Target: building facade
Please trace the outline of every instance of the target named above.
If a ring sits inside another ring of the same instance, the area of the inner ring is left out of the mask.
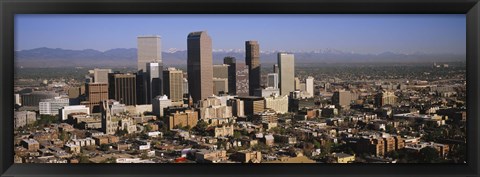
[[[255,89],[260,88],[261,84],[260,54],[260,50],[259,43],[256,41],[246,41],[245,43],[246,57],[245,61],[249,68],[249,95],[253,95]]]
[[[279,77],[280,93],[282,96],[287,95],[291,92],[295,90],[294,78],[295,74],[294,55],[292,54],[282,53],[278,53],[278,57]]]
[[[109,76],[109,98],[112,99],[119,101],[121,104],[130,105],[135,105],[137,104],[136,83],[137,83],[136,78],[136,74],[132,74],[128,73],[127,74],[117,73],[111,73]]]
[[[200,100],[204,99],[213,94],[213,86],[212,46],[212,40],[205,30],[199,32],[193,32],[188,35],[187,42],[187,59],[188,82],[189,91],[194,103],[198,102]]]

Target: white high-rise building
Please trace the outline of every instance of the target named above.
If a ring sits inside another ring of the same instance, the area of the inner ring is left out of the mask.
[[[278,53],[278,57],[279,77],[280,93],[282,96],[287,95],[291,92],[295,90],[295,84],[294,82],[295,74],[294,55],[292,54],[282,53]]]
[[[161,44],[161,40],[160,36],[154,35],[152,36],[139,36],[137,39],[138,44],[137,51],[137,70],[139,71],[146,72],[147,70],[147,66],[146,64],[150,62],[157,62],[161,63],[162,61]]]
[[[308,95],[309,98],[314,97],[314,78],[310,76],[308,78],[307,76],[306,83],[306,91]]]
[[[59,112],[60,115],[58,116],[61,116],[61,120],[66,120],[68,119],[68,115],[72,113],[84,113],[88,115],[90,114],[90,109],[84,105],[76,105],[74,106],[66,106],[60,109]]]
[[[56,115],[59,113],[59,109],[63,108],[64,106],[68,106],[69,104],[69,100],[68,98],[56,97],[52,99],[42,99],[40,103],[39,101],[39,113],[42,115]]]
[[[265,108],[268,108],[274,110],[275,112],[283,114],[288,112],[288,95],[283,96],[273,95],[272,96],[266,97],[265,100]]]
[[[113,72],[112,71],[111,69],[101,69],[95,68],[94,71],[94,83],[108,83],[108,74]]]
[[[150,104],[152,99],[153,99],[157,96],[163,95],[163,64],[160,62],[148,62],[146,65],[146,88],[145,90],[147,94],[146,95],[146,104]]]
[[[172,102],[169,98],[168,100],[168,96],[164,95],[162,96],[158,96],[153,99],[152,106],[152,110],[156,116],[163,117],[164,115],[164,108],[166,108],[170,106],[172,106]]]
[[[268,87],[272,87],[276,89],[278,89],[279,83],[278,85],[279,80],[278,77],[278,73],[269,73],[267,77],[267,85]]]

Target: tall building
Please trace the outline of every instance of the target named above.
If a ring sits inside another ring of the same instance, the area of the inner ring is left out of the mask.
[[[228,69],[229,65],[225,64],[221,64],[223,65],[213,65],[213,77],[216,78],[228,79]]]
[[[153,35],[155,36],[139,36],[137,39],[138,44],[137,53],[138,60],[137,61],[137,71],[146,72],[147,70],[147,63],[152,62],[157,62],[161,63],[162,61],[161,44],[161,40],[160,36]]]
[[[109,75],[109,99],[113,99],[118,101],[122,104],[129,105],[135,105],[137,104],[136,83],[137,83],[136,78],[136,74],[132,74],[128,73],[127,74],[119,73],[112,73],[110,74]]]
[[[110,69],[101,69],[95,68],[94,71],[94,83],[108,83],[108,74],[112,72],[112,70]]]
[[[295,90],[298,91],[302,91],[301,87],[301,83],[299,78],[297,77],[295,77],[294,80]]]
[[[283,96],[285,95],[289,95],[289,93],[295,90],[294,78],[295,74],[294,58],[293,54],[282,53],[278,53],[278,57],[279,75],[280,94]]]
[[[245,42],[246,54],[246,63],[249,67],[249,94],[252,95],[254,94],[254,90],[260,88],[261,84],[261,79],[260,58],[260,50],[259,45],[257,41],[247,41]]]
[[[307,76],[306,83],[306,89],[305,89],[308,95],[309,98],[314,97],[314,78],[310,76],[308,78]]]
[[[273,73],[277,73],[278,75],[279,71],[278,64],[274,64],[273,67]]]
[[[241,100],[236,98],[234,99],[230,99],[227,101],[227,105],[232,107],[232,115],[236,117],[243,117],[245,116],[244,111],[244,102]]]
[[[163,117],[164,115],[164,108],[166,108],[172,106],[172,100],[170,99],[165,95],[161,96],[158,96],[153,99],[152,104],[152,111],[155,115],[159,117]]]
[[[228,85],[229,91],[228,91],[230,95],[247,96],[249,95],[249,70],[248,66],[243,63],[237,63],[235,58],[233,57],[225,57],[224,60],[224,64],[228,64]]]
[[[145,65],[147,65],[146,78],[146,99],[145,97],[146,104],[151,104],[152,99],[156,97],[156,96],[163,95],[163,64],[160,62],[154,62],[150,63],[150,62]]]
[[[277,89],[279,84],[278,81],[279,83],[278,78],[278,74],[276,73],[269,73],[267,76],[267,87],[271,87]]]
[[[224,78],[213,78],[213,92],[215,95],[219,95],[226,94],[228,91],[228,79]]]
[[[95,113],[97,113],[101,111],[101,102],[108,99],[109,94],[108,93],[108,83],[88,83],[86,87],[87,101],[80,102],[82,103],[80,104],[85,105],[90,108],[90,112]]]
[[[350,105],[352,96],[350,91],[341,90],[339,91],[335,91],[332,97],[332,103],[337,106],[345,107]]]
[[[194,103],[196,103],[200,100],[205,99],[213,94],[213,85],[212,46],[212,40],[208,35],[206,31],[201,31],[197,32],[192,32],[188,35],[187,42],[187,58],[188,58],[187,62],[188,82],[189,92],[192,98]]]
[[[183,71],[175,68],[168,68],[167,70],[163,71],[164,85],[164,93],[169,97],[172,102],[182,102],[183,100],[184,84]]]

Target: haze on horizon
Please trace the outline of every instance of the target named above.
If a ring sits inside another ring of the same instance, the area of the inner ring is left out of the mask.
[[[408,54],[420,52],[425,53],[447,53],[464,55],[466,51],[466,20],[464,14],[433,15],[329,15],[325,14],[313,15],[275,15],[166,15],[103,15],[37,14],[33,15],[23,14],[15,16],[15,50],[25,50],[43,47],[69,49],[75,50],[92,49],[102,51],[117,48],[137,48],[137,36],[146,35],[160,35],[162,39],[162,50],[167,51],[171,49],[186,50],[186,38],[189,32],[195,31],[206,30],[212,38],[214,49],[244,49],[246,40],[258,40],[262,51],[312,51],[329,49],[366,54],[377,54],[385,52],[391,52]]]

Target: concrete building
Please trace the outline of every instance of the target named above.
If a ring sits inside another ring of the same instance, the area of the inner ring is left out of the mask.
[[[76,105],[74,106],[66,106],[60,109],[59,111],[59,115],[62,121],[66,120],[68,119],[68,115],[74,113],[84,113],[88,115],[90,114],[90,109],[84,105]]]
[[[202,149],[195,153],[195,156],[196,162],[201,163],[217,163],[222,161],[227,160],[227,155],[225,150],[208,150]]]
[[[280,95],[284,96],[295,90],[295,85],[294,81],[295,71],[294,55],[292,54],[282,53],[278,53],[278,57],[279,75]]]
[[[302,91],[301,88],[301,83],[299,78],[297,77],[295,77],[294,80],[294,85],[295,91]]]
[[[55,91],[33,91],[33,92],[22,94],[21,93],[21,98],[22,106],[32,106],[37,107],[39,106],[39,102],[43,99],[51,99],[59,96],[59,94],[54,92]]]
[[[215,127],[214,130],[214,137],[222,137],[233,136],[234,134],[234,126],[232,125],[229,126],[225,125],[220,127]]]
[[[310,76],[308,76],[306,80],[305,87],[306,87],[305,90],[307,92],[308,96],[308,98],[310,98],[314,97],[314,78]]]
[[[167,70],[163,71],[164,83],[164,91],[165,95],[169,97],[172,102],[183,102],[184,86],[183,80],[184,81],[183,75],[183,71],[175,68],[168,68]]]
[[[137,93],[136,88],[137,90],[136,82],[137,84],[136,78],[136,74],[132,74],[128,73],[125,74],[121,73],[113,73],[109,74],[109,99],[113,99],[118,101],[122,104],[129,105],[136,105],[137,103]]]
[[[21,100],[20,94],[14,94],[14,104],[17,105],[22,105]]]
[[[169,98],[168,100],[168,96],[164,95],[162,96],[158,96],[153,99],[152,104],[152,110],[156,116],[161,117],[165,116],[164,115],[164,108],[166,108],[172,106],[172,102]]]
[[[351,101],[351,92],[349,91],[342,90],[338,91],[335,91],[332,97],[332,103],[337,106],[346,107],[350,105]]]
[[[154,35],[152,36],[141,36],[137,37],[137,71],[140,72],[147,72],[147,63],[152,62],[157,62],[161,63],[162,61],[161,43],[161,39],[160,36]]]
[[[344,153],[334,153],[332,154],[333,160],[333,162],[336,163],[351,163],[355,161],[355,155],[352,155]]]
[[[261,97],[268,97],[272,95],[280,95],[280,90],[278,88],[268,87],[264,89],[261,88],[256,90],[255,91],[254,96]]]
[[[288,103],[289,99],[287,95],[284,96],[272,95],[273,96],[265,97],[265,108],[274,110],[274,111],[278,113],[283,114],[288,112]]]
[[[220,95],[228,93],[228,79],[224,78],[213,78],[213,93],[216,95]]]
[[[261,73],[260,50],[259,43],[256,41],[246,41],[245,44],[246,57],[245,59],[246,63],[249,67],[249,94],[252,95],[254,94],[254,90],[260,88],[261,84]]]
[[[25,127],[23,126],[34,124],[36,120],[36,114],[35,112],[27,111],[22,111],[18,112],[15,112],[14,115],[14,127],[16,128]]]
[[[63,108],[65,106],[69,106],[69,98],[56,97],[52,99],[42,99],[40,103],[39,101],[39,114],[42,115],[58,115],[59,111],[59,109]]]
[[[112,70],[110,69],[100,69],[96,68],[93,70],[94,74],[94,83],[108,83],[108,74],[112,72]]]
[[[108,95],[109,97],[108,90],[108,83],[88,83],[86,87],[87,101],[80,102],[82,103],[80,104],[85,105],[90,108],[90,112],[95,113],[97,113],[101,111],[101,109],[100,105],[103,100],[108,100]]]
[[[236,117],[243,117],[245,116],[244,107],[244,102],[242,100],[235,98],[236,99],[232,99],[228,100],[228,101],[227,105],[232,107],[232,115]]]
[[[278,89],[279,83],[278,74],[276,73],[269,73],[267,76],[267,87],[271,87],[277,89]]]
[[[38,141],[34,139],[23,139],[20,144],[29,151],[36,151],[40,149],[40,145]]]
[[[394,92],[387,91],[383,91],[378,93],[375,95],[375,106],[377,107],[381,107],[388,104],[391,105],[395,105],[397,101],[397,96],[395,96]]]
[[[196,126],[196,125],[198,121],[198,112],[197,112],[193,110],[186,110],[183,112],[178,112],[170,114],[168,118],[166,123],[167,123],[169,130],[174,129],[175,126],[181,126],[183,127],[188,126],[192,127]]]
[[[274,64],[273,67],[273,73],[277,73],[278,75],[279,71],[278,64]]]
[[[240,151],[234,154],[232,159],[238,162],[245,163],[260,163],[262,160],[262,155],[260,151]]]
[[[255,114],[263,113],[265,106],[264,98],[260,97],[250,96],[246,96],[244,97],[236,97],[239,99],[243,101],[244,103],[245,116],[252,116]]]
[[[117,121],[113,121],[112,116],[110,112],[110,108],[107,101],[105,99],[101,104],[102,108],[101,113],[101,121],[102,129],[103,133],[107,135],[111,135],[115,134],[118,129],[118,123]],[[100,146],[100,143],[96,143],[99,144]]]
[[[235,58],[233,57],[225,57],[224,60],[224,64],[228,65],[228,86],[229,90],[228,91],[229,95],[248,96],[249,94],[249,81],[248,66],[243,63],[237,63]]]
[[[213,77],[216,78],[221,78],[228,79],[228,69],[229,65],[225,64],[221,64],[223,65],[213,65]]]
[[[204,99],[213,94],[213,70],[212,61],[213,63],[212,54],[212,40],[208,35],[206,31],[201,31],[197,32],[193,32],[188,35],[187,42],[187,58],[188,58],[187,62],[188,82],[189,92],[192,98],[194,103],[196,103],[200,100]]]
[[[163,95],[163,64],[160,62],[149,62],[147,63],[146,82],[146,104],[151,104],[152,98],[153,100],[156,96]]]

